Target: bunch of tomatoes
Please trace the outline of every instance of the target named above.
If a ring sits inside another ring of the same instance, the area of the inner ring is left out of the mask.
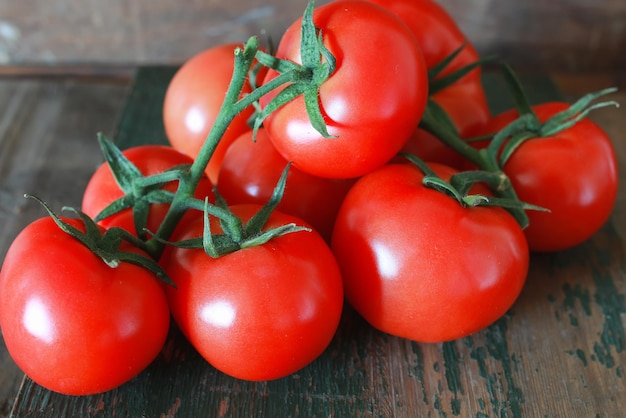
[[[212,366],[229,375],[246,380],[278,379],[293,373],[315,360],[330,345],[346,302],[379,331],[420,342],[442,342],[464,337],[491,325],[512,306],[524,286],[531,251],[558,251],[577,245],[592,236],[609,218],[617,193],[616,160],[611,142],[602,129],[585,117],[589,111],[613,102],[592,103],[612,90],[589,94],[572,105],[560,102],[529,105],[513,73],[504,67],[518,106],[500,115],[491,115],[481,81],[481,58],[447,12],[434,0],[336,0],[317,8],[311,2],[302,17],[286,30],[274,52],[260,47],[255,37],[243,45],[217,45],[186,61],[170,82],[163,106],[164,123],[171,146],[144,145],[122,151],[106,138],[99,136],[106,162],[93,175],[85,191],[81,209],[66,217],[53,213],[32,223],[18,235],[5,257],[0,276],[0,324],[9,353],[30,378],[53,391],[77,395],[101,392],[117,387],[141,372],[161,352],[172,318],[189,341]],[[33,258],[34,248],[46,250],[46,257]]]

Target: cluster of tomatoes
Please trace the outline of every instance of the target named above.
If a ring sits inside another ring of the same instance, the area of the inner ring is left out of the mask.
[[[85,191],[80,218],[46,217],[32,223],[17,237],[6,256],[0,276],[0,322],[7,347],[18,365],[39,384],[62,393],[83,394],[110,390],[135,376],[157,356],[166,338],[171,317],[207,362],[228,375],[250,380],[268,380],[288,376],[310,363],[324,351],[337,331],[345,300],[377,330],[421,342],[443,342],[463,337],[491,325],[513,305],[525,283],[531,251],[558,251],[578,244],[592,236],[609,217],[617,192],[617,168],[612,144],[601,129],[585,117],[596,94],[574,104],[546,103],[491,116],[481,81],[480,58],[448,13],[434,0],[336,0],[308,11],[285,32],[274,54],[254,49],[247,77],[230,101],[237,65],[232,54],[246,55],[237,45],[219,45],[194,56],[179,69],[168,88],[163,109],[164,123],[171,146],[142,145],[122,152],[102,138],[107,163],[96,170]],[[55,252],[32,260],[33,247]],[[217,142],[210,134],[227,114]],[[207,159],[197,175],[198,159]],[[172,282],[156,281],[155,274]]]

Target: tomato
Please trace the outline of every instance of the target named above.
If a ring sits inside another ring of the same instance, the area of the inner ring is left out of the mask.
[[[415,35],[422,50],[428,69],[432,69],[444,60],[459,48],[464,45],[463,49],[435,79],[448,75],[480,60],[480,56],[473,45],[461,30],[456,22],[440,4],[432,0],[368,0],[387,8],[403,20]],[[487,121],[490,117],[490,112],[481,77],[481,70],[479,66],[451,85],[431,95],[432,99],[446,111],[462,137],[467,139],[469,130]],[[416,137],[412,137],[412,141],[420,139],[425,134],[421,133]]]
[[[175,167],[192,163],[193,159],[169,146],[155,145],[140,145],[123,151],[124,156],[139,169],[144,176],[154,175]],[[124,193],[116,181],[108,164],[104,162],[94,173],[90,179],[83,194],[82,211],[93,218],[112,202],[124,196]],[[169,205],[165,204],[151,204],[147,225],[150,231],[155,232],[166,215]],[[118,226],[135,233],[134,223],[129,224],[127,217],[122,217],[114,215],[101,220],[100,224],[107,228],[114,226]],[[207,196],[212,196],[212,183],[204,176],[196,189],[196,197],[203,199]],[[178,183],[173,182],[164,186],[165,189],[175,193]]]
[[[280,177],[288,162],[275,150],[264,129],[260,129],[256,136],[256,141],[252,141],[252,133],[248,132],[239,137],[229,148],[224,158],[218,180],[218,188],[221,194],[229,204],[252,203],[264,204],[269,200]],[[351,179],[331,179],[314,176],[304,172],[295,167],[290,167],[284,195],[277,209],[293,215],[311,224],[329,243],[336,214],[346,193],[355,181]]]
[[[343,178],[358,177],[388,162],[399,150],[420,121],[426,102],[428,87],[426,67],[421,51],[407,27],[388,10],[369,2],[346,0],[338,0],[317,8],[313,16],[314,23],[322,32],[324,44],[337,59],[337,69],[320,87],[319,95],[322,113],[330,134],[337,137],[332,139],[325,138],[312,127],[301,96],[279,108],[265,120],[265,127],[274,145],[281,155],[301,170],[320,177]],[[300,63],[301,20],[298,20],[288,28],[281,39],[276,53],[276,57]],[[264,107],[278,92],[274,91],[260,99]],[[264,83],[276,77],[276,72],[269,70]]]
[[[423,185],[423,173],[411,164],[390,164],[359,179],[346,197],[338,214],[332,240],[332,248],[342,272],[347,300],[372,326],[386,333],[420,342],[440,342],[461,338],[487,327],[503,315],[515,302],[524,284],[528,267],[529,252],[523,232],[512,216],[504,209],[496,207],[462,207],[454,198]],[[432,168],[445,180],[455,171],[448,167],[432,163]]]
[[[266,380],[279,378],[293,373],[310,363],[324,351],[333,337],[340,319],[343,303],[343,289],[338,267],[330,249],[318,233],[303,231],[287,234],[271,240],[265,244],[242,249],[215,259],[198,250],[173,249],[164,260],[164,267],[178,288],[168,288],[168,296],[173,316],[180,329],[202,356],[212,365],[228,375],[247,380]],[[177,240],[202,236],[202,219],[198,216],[194,221],[182,225]],[[302,220],[274,211],[266,227],[276,226],[294,222],[302,226]],[[259,209],[260,205],[237,205],[232,207],[233,212],[246,221]]]
[[[597,124],[586,118],[569,128],[549,137],[533,138],[520,145],[503,167],[520,199],[547,209],[551,212],[528,211],[529,226],[524,230],[532,251],[559,251],[575,246],[589,239],[609,218],[617,196],[618,182],[618,173],[616,157],[610,138]],[[519,116],[518,110],[510,110],[497,116],[474,133],[478,135],[496,133]],[[557,102],[548,102],[533,107],[540,121],[544,122],[552,116],[568,108],[569,104]]]
[[[0,325],[8,351],[18,366],[37,383],[53,391],[73,395],[94,394],[116,388],[134,377],[156,358],[164,343],[168,332],[170,316],[165,294],[157,278],[146,269],[124,262],[114,269],[110,267],[77,240],[59,229],[50,216],[35,221],[29,225],[15,238],[6,255],[0,274]],[[82,230],[82,223],[73,218],[64,220]]]
[[[232,43],[215,46],[199,53],[186,61],[176,73],[167,88],[163,106],[163,120],[167,138],[173,147],[195,158],[206,139],[217,117],[229,85],[234,67],[234,49],[243,45]],[[253,108],[248,108],[234,119],[221,139],[206,169],[207,175],[212,182],[216,183],[221,161],[226,150],[232,141],[249,128],[247,122],[253,112]],[[248,93],[252,89],[247,82],[242,93]]]

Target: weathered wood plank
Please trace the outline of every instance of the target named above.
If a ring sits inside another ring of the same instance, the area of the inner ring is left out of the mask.
[[[25,225],[34,219],[45,215],[41,207],[33,201],[22,197],[26,192],[40,196],[58,211],[62,205],[79,206],[81,194],[91,172],[102,159],[98,150],[96,134],[99,130],[112,135],[128,86],[123,84],[91,83],[77,83],[65,80],[46,81],[24,80],[18,82],[0,79],[0,264],[10,243]],[[0,339],[0,416],[8,416],[23,376],[10,358],[4,345]]]
[[[0,62],[16,65],[37,63],[140,64],[179,63],[208,46],[229,41],[241,41],[265,31],[277,40],[286,27],[304,11],[305,0],[213,0],[209,2],[154,0],[112,0],[105,2],[78,2],[74,0],[36,0],[22,1],[0,0]],[[626,68],[626,56],[622,53],[626,47],[626,3],[621,0],[526,0],[440,0],[482,54],[496,54],[519,69],[550,71],[609,71]],[[329,0],[318,0],[319,5]]]
[[[622,189],[613,220],[589,241],[571,250],[555,254],[533,256],[527,285],[518,301],[508,314],[488,329],[464,339],[442,344],[419,344],[376,332],[348,307],[336,337],[329,348],[317,361],[294,375],[272,382],[244,382],[224,376],[204,362],[174,327],[163,351],[151,367],[131,382],[115,390],[97,396],[69,397],[51,393],[27,379],[19,393],[13,413],[16,417],[72,416],[218,416],[222,417],[265,416],[394,416],[548,417],[621,416],[626,390],[624,368],[626,361],[624,322],[626,315],[623,222],[614,221],[626,208]],[[164,67],[141,70],[122,117],[116,137],[124,145],[165,140],[158,122],[162,94],[172,70]],[[536,101],[555,96],[555,86],[542,77],[526,77],[522,80],[535,86],[532,96]],[[609,109],[593,115],[606,121],[618,143],[626,120]],[[490,91],[501,92],[500,80],[488,79]],[[76,199],[78,195],[54,192],[55,199]],[[626,156],[623,145],[618,145],[621,162]],[[494,106],[507,106],[507,101],[494,100]],[[579,95],[570,85],[566,96]],[[579,89],[589,92],[584,82]]]

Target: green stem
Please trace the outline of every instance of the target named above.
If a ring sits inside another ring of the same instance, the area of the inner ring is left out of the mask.
[[[225,97],[215,122],[186,176],[181,181],[178,190],[166,215],[157,232],[159,239],[151,238],[146,244],[152,256],[158,259],[164,247],[162,239],[168,239],[185,212],[187,208],[185,203],[189,197],[193,196],[199,182],[204,175],[205,170],[219,143],[225,132],[235,117],[245,109],[247,101],[239,101],[248,74],[258,50],[258,40],[253,36],[248,41],[243,49],[239,48],[235,50],[233,74]]]
[[[479,150],[470,145],[459,136],[453,125],[445,121],[447,117],[444,110],[438,105],[434,101],[430,100],[421,122],[420,126],[434,135],[448,146],[457,152],[480,169],[489,172],[493,173],[492,178],[498,180],[493,191],[497,196],[509,200],[519,200],[508,178],[498,165],[497,157],[492,150],[485,149]],[[528,225],[528,217],[523,208],[520,206],[508,208],[509,212],[514,216],[523,229]],[[526,122],[518,122],[523,125]]]
[[[243,50],[239,49],[235,50],[235,62],[232,78],[224,100],[215,122],[197,156],[188,171],[181,176],[179,188],[157,233],[158,238],[153,238],[146,242],[152,256],[158,257],[164,248],[164,240],[168,240],[188,206],[189,199],[193,197],[198,184],[203,175],[208,164],[226,130],[237,115],[260,99],[264,95],[279,87],[292,81],[300,75],[300,66],[291,71],[281,74],[267,83],[255,89],[248,94],[241,96],[246,79],[257,54],[263,54],[258,49],[257,39],[253,37],[248,41]],[[231,219],[222,219],[228,223]]]
[[[440,140],[447,146],[451,148],[478,167],[482,167],[484,164],[483,158],[477,149],[472,146],[462,139],[460,137],[453,123],[443,108],[433,100],[429,98],[428,103],[420,123],[420,127],[432,134]]]

